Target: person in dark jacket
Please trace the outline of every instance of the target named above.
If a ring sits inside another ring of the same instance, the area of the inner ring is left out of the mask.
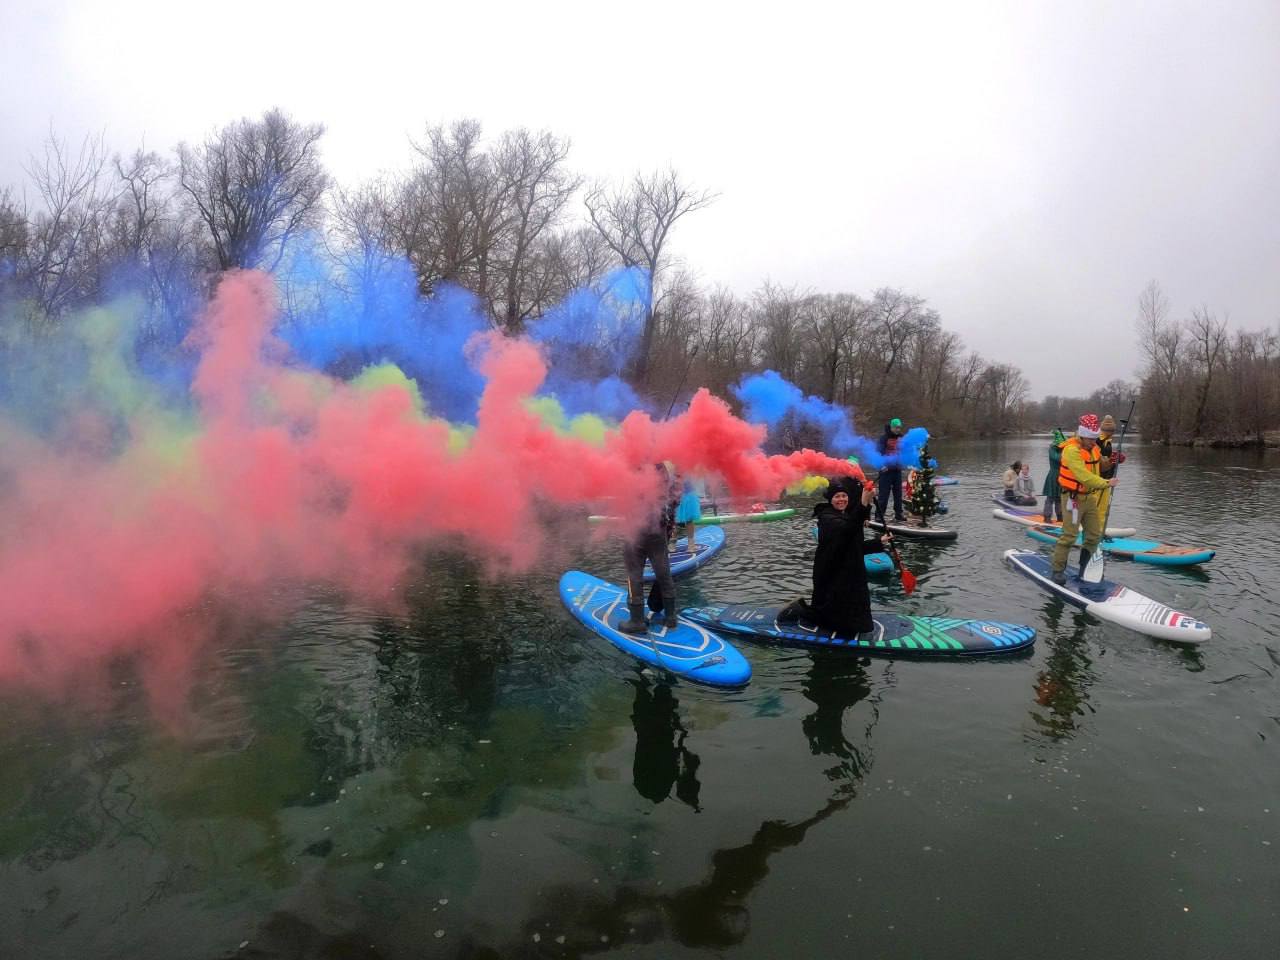
[[[1055,427],[1049,449],[1049,468],[1042,489],[1045,499],[1043,518],[1046,523],[1061,522],[1062,518],[1060,503],[1061,489],[1058,479],[1061,465],[1062,447],[1067,439],[1060,429]]]
[[[878,521],[883,522],[890,495],[892,495],[894,506],[894,518],[897,523],[905,522],[902,501],[902,470],[897,458],[903,427],[901,419],[893,418],[886,425],[884,433],[877,442],[877,450],[881,455],[890,459],[880,471],[877,479],[878,491],[876,498],[875,516]]]
[[[813,589],[809,602],[801,600],[788,605],[779,615],[779,621],[799,620],[846,637],[873,630],[864,559],[863,529],[873,498],[873,488],[854,478],[834,478],[829,482],[824,501],[815,505],[813,512],[818,528],[818,545],[813,564]]]
[[[678,624],[674,583],[670,569],[668,542],[674,531],[674,516],[678,499],[672,473],[664,463],[654,464],[658,488],[657,499],[650,511],[647,519],[633,539],[624,545],[623,558],[628,584],[628,619],[620,623],[618,629],[628,634],[643,634],[649,631],[644,612],[643,574],[646,559],[655,573],[655,585],[650,597],[651,604],[664,612],[663,625],[668,629],[674,629]]]

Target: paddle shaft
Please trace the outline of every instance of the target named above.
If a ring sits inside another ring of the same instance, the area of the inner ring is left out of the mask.
[[[895,566],[900,575],[904,591],[908,596],[912,593],[915,586],[916,578],[903,564],[899,555],[893,535],[886,530],[886,543]]]

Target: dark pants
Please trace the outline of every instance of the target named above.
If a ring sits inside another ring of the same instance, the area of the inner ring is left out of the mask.
[[[664,601],[668,600],[674,603],[675,593],[665,534],[650,532],[642,535],[635,541],[626,544],[623,549],[623,559],[628,581],[628,600],[630,607],[644,603],[643,580],[644,565],[647,559],[655,573],[655,588]]]
[[[1060,523],[1062,516],[1060,501],[1060,495],[1047,494],[1045,497],[1044,517],[1047,522],[1051,522],[1051,518],[1055,517]]]
[[[902,521],[904,517],[902,503],[901,470],[881,471],[877,479],[876,520],[883,522],[888,501],[891,493],[893,497],[895,521]]]

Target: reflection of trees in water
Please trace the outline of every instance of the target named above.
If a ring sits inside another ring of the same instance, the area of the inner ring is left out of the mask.
[[[696,776],[701,759],[684,745],[689,733],[680,721],[677,700],[669,683],[661,682],[652,685],[643,677],[627,680],[636,688],[631,718],[636,736],[636,743],[633,764],[633,784],[640,795],[656,804],[668,798],[674,786],[677,798],[696,810],[700,809],[698,799],[701,786]]]
[[[1060,631],[1060,624],[1067,607],[1062,601],[1053,598],[1044,605],[1042,613],[1048,628],[1043,634],[1050,651],[1044,668],[1035,679],[1035,703],[1044,710],[1032,708],[1031,716],[1037,727],[1054,741],[1072,737],[1078,726],[1078,718],[1093,710],[1088,697],[1089,688],[1097,678],[1089,655],[1086,634],[1089,625],[1086,614],[1073,612],[1070,633]]]

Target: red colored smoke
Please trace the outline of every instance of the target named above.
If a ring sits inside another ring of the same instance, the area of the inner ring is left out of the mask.
[[[270,277],[241,272],[226,277],[189,341],[201,354],[192,389],[201,424],[192,461],[176,467],[140,456],[59,450],[28,437],[14,436],[0,478],[0,568],[0,680],[57,686],[120,655],[143,653],[149,686],[172,697],[197,641],[188,613],[208,596],[262,605],[279,582],[326,582],[370,604],[392,604],[411,567],[414,549],[427,542],[461,545],[496,569],[528,569],[543,553],[546,508],[599,509],[604,502],[630,526],[637,523],[657,489],[652,463],[669,459],[686,472],[721,477],[733,495],[770,497],[809,473],[858,474],[855,465],[808,450],[781,457],[761,453],[765,429],[734,418],[725,402],[700,389],[686,413],[666,422],[633,412],[602,448],[553,432],[523,404],[541,385],[547,367],[536,345],[491,334],[471,343],[471,360],[487,380],[470,446],[460,456],[449,453],[447,427],[417,418],[407,391],[388,387],[369,391],[287,367],[284,347],[270,335],[276,293]]]

